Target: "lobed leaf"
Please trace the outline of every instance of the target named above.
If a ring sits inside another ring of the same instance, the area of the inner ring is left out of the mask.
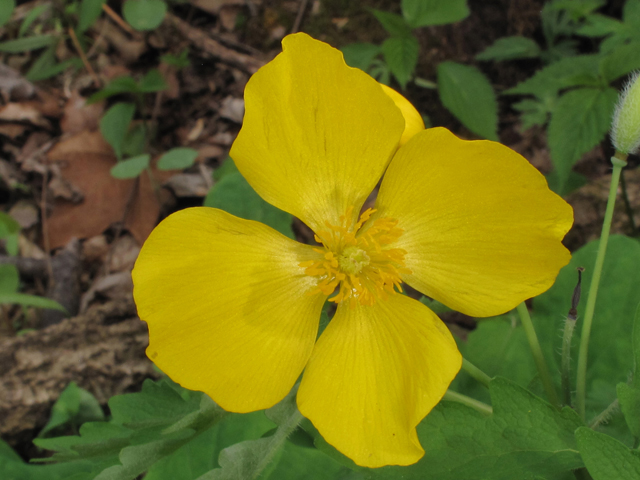
[[[392,36],[407,37],[413,36],[411,27],[402,16],[393,13],[375,9],[372,9],[371,12],[381,24],[386,31]]]
[[[402,87],[404,89],[413,74],[418,61],[419,49],[419,45],[417,39],[412,36],[407,37],[392,37],[386,40],[382,45],[382,50],[384,58],[390,70]]]

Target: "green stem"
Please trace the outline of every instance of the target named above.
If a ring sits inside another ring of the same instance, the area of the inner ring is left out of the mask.
[[[491,380],[491,378],[485,373],[466,359],[463,357],[462,365],[462,369],[466,371],[470,376],[486,387],[488,387]]]
[[[609,422],[614,413],[619,409],[619,402],[617,398],[614,401],[591,421],[588,428],[594,429],[598,428],[601,424]]]
[[[463,404],[472,408],[478,411],[483,414],[490,415],[494,412],[491,406],[485,403],[462,394],[449,390],[444,394],[443,400],[451,401]]]
[[[537,369],[545,391],[551,404],[558,408],[560,407],[559,399],[552,381],[550,373],[541,350],[540,345],[527,308],[524,302],[517,306],[517,311],[519,315],[526,334],[530,349],[535,361]]]
[[[563,404],[570,406],[571,403],[570,365],[571,361],[571,342],[576,322],[576,318],[572,318],[571,316],[567,316],[565,322],[562,345],[561,368],[561,385],[563,397]]]
[[[611,158],[613,168],[609,193],[598,250],[588,295],[580,344],[577,368],[576,401],[577,410],[580,416],[585,420],[586,382],[586,376],[589,338],[593,319],[600,279],[602,271],[611,225],[621,170],[626,164],[627,155],[617,152],[615,156]]]

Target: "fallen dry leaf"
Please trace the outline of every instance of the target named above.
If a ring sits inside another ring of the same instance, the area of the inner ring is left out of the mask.
[[[71,97],[69,98],[64,107],[63,114],[60,125],[62,132],[69,134],[75,134],[87,130],[97,130],[99,125],[99,121],[104,110],[104,102],[98,102],[87,106],[86,99],[80,95],[79,91],[74,90]]]
[[[115,223],[123,220],[130,197],[130,207],[124,224],[138,242],[142,244],[156,224],[160,210],[160,204],[147,174],[141,175],[138,188],[134,191],[136,181],[132,180],[121,180],[111,177],[110,170],[117,161],[111,148],[104,140],[99,132],[82,132],[59,143],[50,150],[47,157],[50,163],[54,162],[58,163],[63,176],[84,194],[84,200],[78,204],[59,199],[54,201],[53,210],[47,222],[50,249],[62,247],[73,237],[86,238],[98,235]],[[168,178],[169,172],[163,172],[157,176]],[[157,178],[160,183],[164,178]]]
[[[211,14],[215,15],[219,12],[222,7],[235,5],[238,6],[244,6],[247,0],[192,0],[192,5]]]
[[[51,125],[48,120],[44,118],[43,114],[39,107],[40,107],[39,103],[30,101],[28,102],[10,103],[0,108],[0,120],[8,122],[25,122],[47,129],[51,129]]]

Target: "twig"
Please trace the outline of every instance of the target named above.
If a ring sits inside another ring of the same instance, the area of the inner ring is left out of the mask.
[[[137,36],[137,32],[128,24],[112,9],[105,3],[102,7],[104,11],[116,24],[129,33],[134,36]]]
[[[172,14],[167,13],[166,17],[166,21],[174,26],[180,33],[197,47],[221,62],[237,68],[247,73],[254,74],[266,62],[259,58],[241,53],[226,47],[219,42],[210,37],[207,33],[199,29],[193,27],[186,22]]]
[[[53,271],[50,253],[50,244],[48,232],[47,205],[47,190],[46,190],[48,179],[48,170],[44,169],[41,194],[40,208],[42,232],[44,250],[46,255],[46,260],[47,272],[49,277],[50,287],[52,282],[54,282],[53,277]]]
[[[97,88],[101,88],[101,83],[97,75],[90,64],[81,46],[73,28],[69,27],[68,32],[71,38],[75,48],[87,70],[93,80],[94,84]]]
[[[291,31],[292,34],[298,32],[302,22],[302,20],[308,4],[308,0],[301,0],[301,1],[298,12]]]
[[[104,269],[105,275],[109,275],[111,273],[110,268],[111,258],[112,258],[115,245],[121,234],[127,219],[138,193],[140,184],[140,175],[134,179],[132,187],[129,192],[121,221],[117,225],[115,234],[104,263]]]
[[[637,227],[635,223],[634,214],[633,209],[630,203],[627,191],[625,176],[625,171],[624,168],[621,172],[620,181],[621,191],[622,197],[627,215],[629,219],[629,223],[632,230],[634,236],[637,232]]]

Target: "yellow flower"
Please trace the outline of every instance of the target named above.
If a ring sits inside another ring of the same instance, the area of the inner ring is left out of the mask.
[[[572,208],[549,190],[544,177],[521,156],[494,141],[462,141],[443,128],[423,129],[415,117],[402,140],[408,103],[401,96],[391,99],[371,76],[345,65],[340,52],[301,33],[284,38],[284,51],[251,78],[245,90],[246,112],[243,125],[230,153],[244,177],[265,200],[303,220],[315,233],[318,246],[300,244],[257,222],[240,219],[219,210],[204,207],[181,210],[161,222],[144,245],[133,272],[135,297],[140,317],[150,325],[149,357],[169,376],[186,388],[204,391],[228,411],[247,412],[270,407],[286,396],[304,370],[297,396],[299,409],[331,444],[360,465],[371,467],[414,464],[424,453],[414,428],[442,398],[461,365],[461,357],[447,327],[423,304],[399,293],[401,281],[457,310],[472,316],[498,315],[549,288],[571,256],[560,242],[572,223]],[[320,311],[327,297],[338,304],[335,315],[316,343]],[[374,208],[360,215],[360,208],[385,173]]]

